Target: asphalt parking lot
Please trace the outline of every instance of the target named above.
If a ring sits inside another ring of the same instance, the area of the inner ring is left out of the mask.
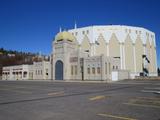
[[[160,93],[159,95],[160,87],[160,81],[152,80],[139,81],[137,80],[127,80],[123,81],[114,83],[73,83],[59,82],[45,81],[47,82],[39,81],[0,81],[0,120],[160,120]]]

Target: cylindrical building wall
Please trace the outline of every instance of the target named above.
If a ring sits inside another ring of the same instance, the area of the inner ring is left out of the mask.
[[[143,71],[143,67],[145,67],[148,69],[149,73],[150,76],[154,76],[157,75],[157,68],[156,49],[155,34],[152,32],[144,28],[139,27],[135,27],[119,25],[109,25],[107,26],[92,26],[80,28],[73,29],[69,30],[75,37],[79,43],[83,51],[88,50],[89,50],[90,55],[95,56],[103,54],[106,56],[118,57],[120,58],[121,68],[122,69],[130,70],[130,72],[133,77],[139,75],[139,73]],[[143,61],[142,55],[146,55],[146,56],[149,61],[149,63]],[[91,45],[92,47],[94,49],[91,49]]]

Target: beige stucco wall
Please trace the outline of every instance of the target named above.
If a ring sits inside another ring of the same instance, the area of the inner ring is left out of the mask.
[[[102,34],[100,34],[97,41],[99,44],[100,45],[96,45],[96,55],[102,55],[102,54],[107,56],[107,48],[105,40]]]
[[[138,36],[135,43],[135,52],[136,56],[135,54],[136,58],[136,72],[142,72],[142,60],[143,48],[143,44],[140,38],[140,36]]]
[[[152,72],[157,72],[156,67],[156,51],[154,46],[154,42],[152,41],[151,47],[152,61]]]
[[[152,62],[151,57],[151,49],[149,39],[147,37],[146,46],[146,53],[148,60],[149,58],[150,63],[148,65],[148,69],[150,73],[152,71],[152,67],[151,60]]]
[[[112,57],[120,57],[120,45],[118,40],[115,34],[113,33],[109,42],[109,55]]]
[[[69,30],[69,31],[73,33],[77,33],[76,37],[79,44],[84,44],[80,41],[84,41],[82,39],[86,34],[91,44],[91,56],[94,56],[103,54],[112,57],[120,57],[121,59],[121,69],[130,69],[131,71],[132,76],[139,75],[139,72],[142,72],[142,54],[147,54],[148,51],[150,60],[151,61],[150,66],[145,65],[149,68],[149,72],[152,72],[154,75],[153,71],[156,71],[157,64],[155,46],[155,36],[154,32],[151,31],[144,28],[138,27],[127,26],[119,25],[110,25],[108,26],[91,26]],[[126,44],[125,42],[127,38],[128,39],[133,42],[131,46],[131,44],[128,40]],[[154,45],[152,46],[151,47],[152,41],[154,41]],[[150,43],[149,42],[150,45],[147,45],[147,39]],[[101,44],[98,45],[94,44],[97,42]],[[140,44],[136,42],[140,40],[141,40]],[[84,30],[85,34],[82,34]],[[130,36],[128,38],[127,34],[128,35]]]
[[[124,45],[125,49],[125,63],[126,69],[132,71],[130,72],[134,72],[134,59],[133,56],[134,56],[133,52],[134,54],[133,50],[133,46],[132,41],[129,35],[126,36],[128,37],[126,37]]]
[[[83,39],[80,47],[81,47],[81,52],[85,52],[87,50],[91,51],[89,50],[91,50],[91,46],[89,40],[89,38],[85,35]]]

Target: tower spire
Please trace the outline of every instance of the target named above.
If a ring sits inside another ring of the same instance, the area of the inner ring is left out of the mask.
[[[75,20],[74,30],[75,29],[77,29],[77,24]]]
[[[59,32],[62,32],[62,29],[60,25]]]

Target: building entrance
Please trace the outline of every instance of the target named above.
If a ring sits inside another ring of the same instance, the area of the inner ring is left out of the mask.
[[[59,60],[56,62],[55,69],[55,80],[63,80],[63,62]]]

